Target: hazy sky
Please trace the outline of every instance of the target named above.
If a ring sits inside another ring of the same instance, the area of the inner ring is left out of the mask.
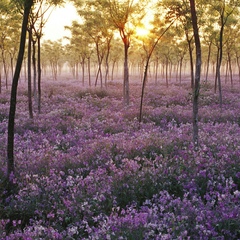
[[[77,19],[78,17],[77,13],[74,6],[73,5],[68,3],[63,7],[58,7],[54,9],[49,18],[43,30],[44,36],[43,35],[43,40],[49,39],[53,41],[60,39],[64,36],[70,36],[70,32],[63,27],[67,25],[70,26],[72,21]]]

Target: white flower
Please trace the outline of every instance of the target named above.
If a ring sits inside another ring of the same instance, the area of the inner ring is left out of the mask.
[[[71,236],[72,236],[79,233],[78,230],[77,226],[71,226],[73,227],[69,227],[67,231],[68,235]]]

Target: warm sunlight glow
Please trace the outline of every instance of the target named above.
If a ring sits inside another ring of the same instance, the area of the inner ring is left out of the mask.
[[[140,37],[143,37],[148,35],[150,31],[149,30],[149,29],[141,27],[136,27],[136,35]]]
[[[49,39],[53,41],[55,41],[59,39],[61,39],[65,36],[71,37],[69,36],[70,32],[65,30],[64,26],[70,26],[72,23],[72,21],[78,19],[79,17],[75,8],[73,4],[67,3],[64,6],[55,8],[51,13],[51,14],[45,26],[43,31],[44,33],[43,39],[45,40]]]

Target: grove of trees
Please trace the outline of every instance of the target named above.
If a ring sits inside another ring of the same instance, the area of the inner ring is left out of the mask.
[[[50,73],[54,79],[58,78],[64,68],[75,78],[80,79],[81,85],[97,85],[106,86],[110,80],[116,79],[116,75],[123,76],[123,93],[125,104],[129,104],[129,75],[136,75],[141,79],[143,75],[143,68],[146,58],[144,47],[157,39],[172,20],[176,19],[174,23],[161,39],[154,51],[149,64],[149,78],[157,82],[159,78],[164,80],[167,86],[172,77],[181,83],[183,74],[189,73],[191,78],[190,83],[193,88],[194,74],[194,36],[192,27],[189,1],[133,1],[73,1],[82,21],[73,21],[72,26],[66,26],[71,33],[71,37],[68,44],[63,44],[59,41],[55,42],[47,41],[40,43],[40,39],[44,33],[44,26],[48,19],[43,17],[47,8],[42,9],[42,5],[50,3],[38,0],[35,9],[30,15],[28,32],[32,32],[33,36],[33,54],[35,54],[35,42],[39,41],[39,54],[41,48],[42,60],[39,64],[38,71],[42,69],[42,74]],[[199,1],[196,6],[197,10],[199,32],[202,46],[202,59],[203,67],[201,73],[203,82],[215,80],[215,92],[218,88],[221,105],[221,80],[229,81],[234,84],[233,75],[238,74],[240,80],[239,47],[238,37],[239,33],[239,1]],[[0,25],[1,29],[1,72],[0,91],[9,86],[9,79],[13,74],[13,67],[16,61],[20,31],[20,25],[21,13],[11,1],[1,1],[1,12],[2,16]],[[34,95],[37,100],[36,73],[33,73],[34,79]],[[141,32],[136,30],[139,28],[148,28],[148,34],[140,36]],[[35,55],[40,58],[40,54]],[[21,74],[24,75],[24,69]]]
[[[202,1],[195,2],[186,0],[172,0],[150,1],[122,0],[86,1],[76,0],[68,1],[75,5],[81,21],[73,21],[71,26],[65,26],[71,33],[68,43],[64,45],[61,40],[57,41],[40,41],[44,33],[44,27],[48,18],[48,10],[64,2],[61,0],[19,1],[2,0],[0,7],[1,14],[0,23],[1,34],[0,39],[0,93],[10,85],[9,78],[13,77],[9,118],[8,147],[8,178],[13,171],[14,141],[14,121],[18,81],[20,76],[28,80],[28,99],[29,117],[33,119],[34,115],[32,96],[32,83],[34,102],[39,114],[41,109],[41,77],[50,73],[53,79],[57,80],[64,71],[71,73],[73,78],[79,79],[81,74],[79,85],[107,87],[109,82],[123,79],[123,105],[130,106],[130,76],[143,82],[142,101],[146,81],[154,80],[157,85],[160,79],[164,80],[167,87],[172,80],[181,84],[183,80],[183,75],[190,76],[189,85],[193,89],[194,135],[194,141],[198,146],[197,114],[198,108],[197,104],[200,86],[200,76],[203,84],[213,80],[215,84],[214,90],[219,92],[219,103],[221,108],[223,102],[222,91],[222,80],[225,75],[225,82],[230,81],[231,86],[237,83],[232,76],[237,74],[240,83],[240,53],[239,36],[240,32],[239,15],[240,1],[236,0]],[[143,28],[147,29],[145,34],[138,30]],[[26,35],[28,38],[27,49],[25,50]],[[142,103],[141,101],[140,122],[142,117]],[[23,17],[22,30],[19,23]],[[22,68],[22,62],[27,62]]]
[[[219,239],[240,239],[240,147],[239,87],[240,83],[240,25],[239,20],[240,0],[91,0],[0,0],[0,7],[0,239],[7,239]],[[74,5],[80,18],[64,28],[72,35],[56,40],[43,40],[44,28],[55,8],[70,3]]]

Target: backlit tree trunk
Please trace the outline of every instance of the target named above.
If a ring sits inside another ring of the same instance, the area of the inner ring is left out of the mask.
[[[7,177],[10,184],[11,182],[11,174],[14,174],[14,135],[15,115],[16,111],[17,95],[17,90],[19,78],[20,73],[24,55],[26,36],[28,21],[30,10],[33,4],[33,0],[26,0],[24,3],[24,11],[22,25],[20,43],[18,56],[16,64],[16,66],[13,78],[11,90],[10,107],[9,113],[8,130],[7,154]]]
[[[41,35],[39,36],[37,36],[37,44],[38,48],[37,49],[38,53],[37,56],[38,60],[37,61],[38,77],[38,113],[41,113],[41,45],[40,43]]]
[[[32,78],[31,73],[31,56],[32,50],[31,52],[32,47],[31,49],[32,39],[32,29],[30,28],[28,32],[29,36],[28,45],[28,104],[29,116],[32,120],[33,116],[32,101],[32,88],[31,83],[32,85],[31,76]]]
[[[198,29],[197,18],[195,7],[195,0],[188,0],[190,1],[191,11],[192,22],[194,33],[195,44],[196,50],[196,60],[195,79],[193,89],[193,139],[194,147],[195,151],[197,151],[199,147],[198,126],[198,100],[200,88],[201,65],[201,47]]]
[[[123,90],[124,104],[128,106],[129,104],[130,99],[129,98],[129,76],[128,59],[128,53],[129,45],[128,40],[125,40],[124,43],[124,75]]]

